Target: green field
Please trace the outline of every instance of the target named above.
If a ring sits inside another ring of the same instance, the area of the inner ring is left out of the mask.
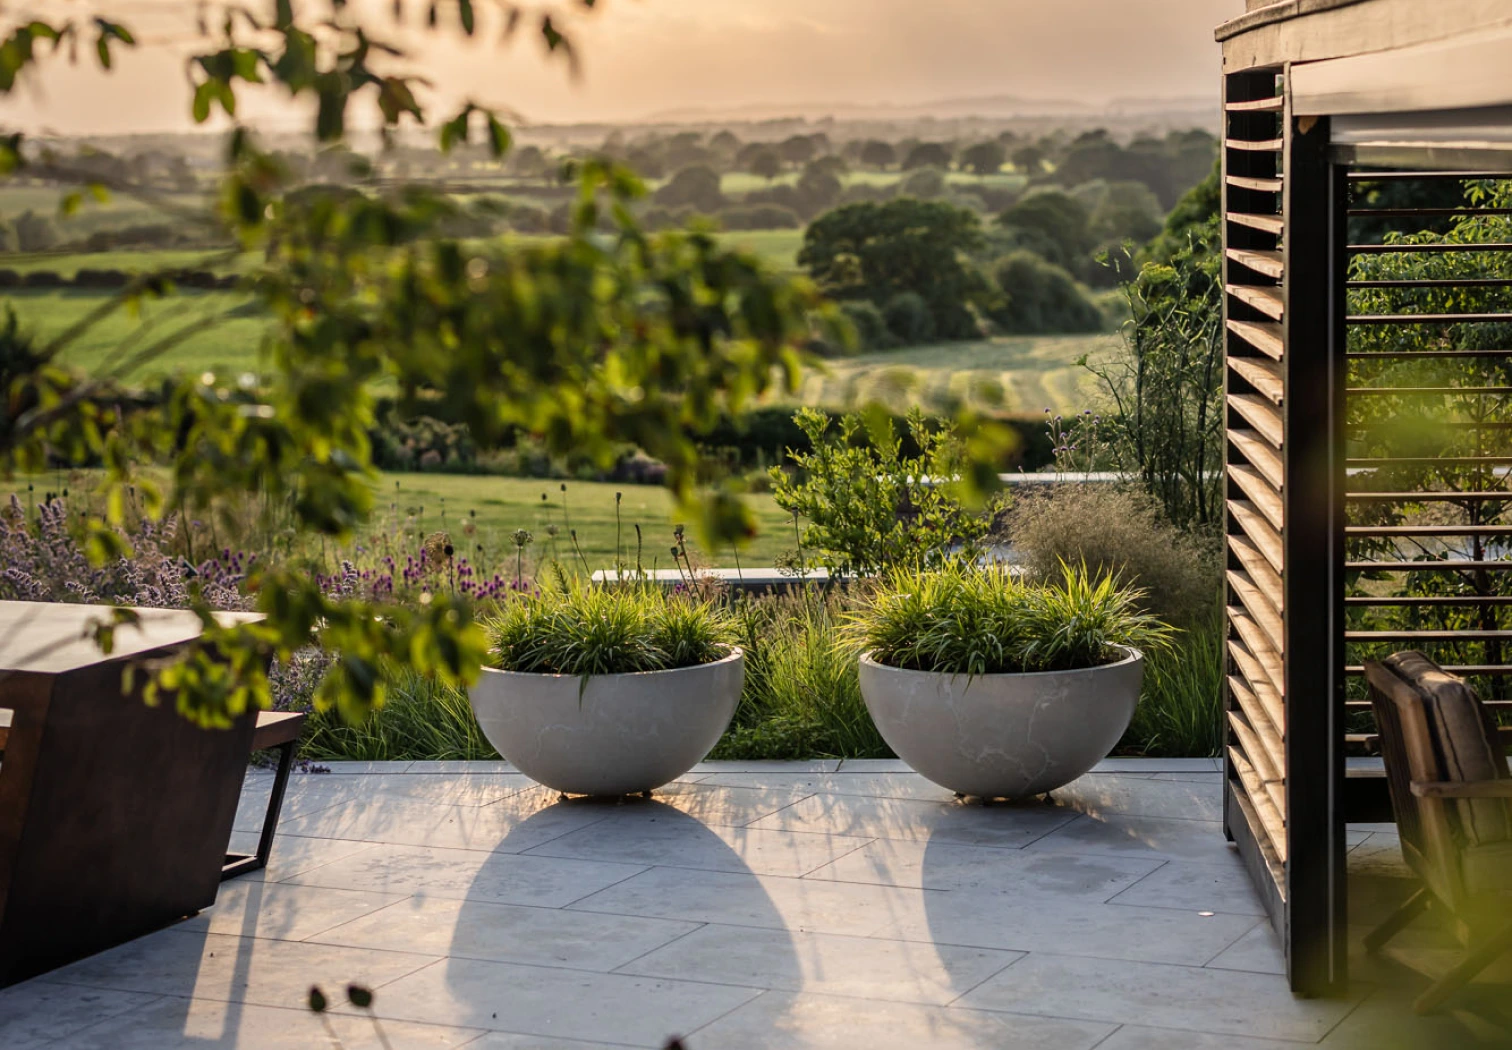
[[[808,404],[843,405],[863,401],[880,401],[899,411],[913,404],[938,405],[960,399],[988,403],[976,393],[984,386],[1001,390],[1002,408],[1017,414],[1041,413],[1047,407],[1064,414],[1090,407],[1097,395],[1093,377],[1076,361],[1085,354],[1095,358],[1119,346],[1119,335],[1103,333],[1089,335],[1006,337],[880,352],[825,362],[825,372],[806,374],[799,399]]]
[[[65,351],[64,362],[94,372],[116,357],[126,340],[132,340],[137,350],[180,330],[189,332],[186,338],[146,365],[128,370],[121,378],[137,383],[181,371],[256,371],[259,345],[269,323],[266,317],[251,311],[251,297],[239,292],[185,292],[166,299],[143,302],[137,312],[123,306],[92,327]],[[58,290],[54,291],[13,291],[0,297],[0,309],[13,308],[23,327],[44,344],[109,299],[109,293],[90,290]]]
[[[721,191],[727,195],[741,195],[778,184],[795,184],[800,176],[800,172],[788,171],[768,180],[756,174],[745,172],[725,173],[721,179]],[[984,188],[1014,190],[1021,189],[1028,184],[1028,178],[1022,174],[1002,173],[981,177],[965,172],[950,172],[946,174],[946,183],[960,189]],[[839,177],[843,185],[891,186],[904,180],[910,174],[893,171],[850,171]]]
[[[1001,384],[1005,407],[1015,412],[1039,413],[1045,406],[1061,412],[1084,409],[1091,400],[1091,376],[1075,362],[1084,354],[1096,355],[1118,345],[1116,334],[1008,337],[873,353],[826,362],[824,372],[811,372],[804,380],[798,400],[812,404],[844,405],[860,400],[881,400],[901,409],[911,403],[938,404],[947,396],[968,395],[984,382]],[[65,354],[66,361],[84,369],[97,369],[139,328],[154,337],[250,306],[250,299],[235,292],[194,292],[143,305],[138,319],[121,310],[94,328]],[[138,382],[178,371],[236,373],[259,370],[258,345],[268,323],[264,317],[251,313],[209,325],[126,378]],[[64,329],[102,301],[102,293],[64,291],[22,292],[0,298],[0,305],[14,308],[23,324],[44,340]]]
[[[372,521],[357,542],[372,550],[383,536],[401,540],[417,552],[421,537],[446,530],[456,548],[487,569],[513,572],[515,551],[511,535],[523,527],[534,537],[526,552],[526,569],[553,555],[581,570],[584,560],[590,570],[612,569],[616,561],[615,492],[623,493],[620,509],[621,557],[633,567],[635,556],[635,525],[642,527],[644,568],[672,568],[673,525],[687,521],[688,546],[695,566],[736,567],[736,554],[731,550],[704,550],[694,538],[691,517],[680,516],[667,489],[652,486],[472,475],[383,473],[374,484],[375,500]],[[771,566],[777,554],[793,547],[791,521],[765,493],[745,497],[757,523],[758,535],[738,553],[743,566]],[[87,471],[0,480],[0,498],[7,503],[14,492],[25,506],[29,498],[40,503],[45,493],[69,489],[71,504],[100,513],[103,503],[89,494],[98,474]],[[575,528],[582,559],[574,552],[567,531]],[[554,523],[559,535],[553,540],[546,531]],[[340,556],[333,547],[327,558],[333,563]],[[567,485],[565,517],[561,485]]]

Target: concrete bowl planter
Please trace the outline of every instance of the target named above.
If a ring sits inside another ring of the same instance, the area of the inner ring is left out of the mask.
[[[927,779],[961,794],[989,798],[1019,798],[1042,794],[1078,778],[1107,756],[1130,724],[1142,683],[1143,655],[1125,646],[1126,657],[1118,662],[1078,670],[969,676],[907,670],[882,665],[865,652],[860,660],[860,685],[864,701],[881,734],[897,755]]]
[[[583,676],[512,672],[486,668],[469,692],[470,704],[485,735],[502,756],[530,778],[566,794],[611,796],[651,791],[686,773],[713,748],[734,716],[743,687],[743,651],[735,646],[729,655],[715,662],[684,668],[625,674]]]

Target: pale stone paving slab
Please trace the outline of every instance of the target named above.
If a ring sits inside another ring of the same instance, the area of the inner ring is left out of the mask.
[[[1077,818],[1074,812],[1038,803],[989,805],[827,795],[812,796],[748,826],[752,828],[866,837],[1020,848],[1045,836]]]
[[[922,895],[919,890],[847,884],[812,879],[656,867],[569,905],[570,909],[610,914],[637,915],[773,929],[866,936],[913,913]]]
[[[523,1034],[660,1048],[669,1036],[695,1030],[761,994],[757,989],[450,958],[394,982],[377,993],[373,1008],[379,1017],[496,1029]]]
[[[68,1038],[67,1050],[208,1050],[212,1048],[254,1048],[258,1050],[305,1050],[328,1047],[350,1050],[441,1050],[476,1046],[481,1030],[388,1021],[375,1025],[371,1019],[333,1014],[317,1015],[304,1006],[280,1008],[174,997],[160,999],[123,1017],[102,1023]]]
[[[275,838],[267,867],[249,872],[237,877],[237,881],[280,881],[328,863],[379,847],[372,843],[348,840],[329,840],[281,834]],[[260,836],[252,832],[234,832],[229,843],[229,851],[248,855],[255,854]]]
[[[291,884],[342,887],[392,893],[547,907],[562,907],[646,870],[646,866],[437,847],[377,846],[370,850],[306,871],[288,880]]]
[[[1112,905],[1071,898],[1058,901],[1042,896],[1019,900],[1010,895],[955,892],[930,896],[911,917],[878,931],[876,937],[956,945],[965,945],[1031,952],[1052,952],[1109,959],[1153,962],[1200,966],[1237,941],[1260,920],[1252,917],[1221,914],[1206,916],[1191,912]]]
[[[1021,958],[1020,953],[853,937],[709,925],[620,969],[621,973],[685,980],[695,979],[756,988],[819,993],[898,1002],[944,1005]]]
[[[395,798],[353,802],[281,823],[280,834],[325,838],[509,852],[521,852],[605,819],[609,812],[605,807],[550,804],[537,793],[528,792],[508,797],[487,806],[437,805]]]
[[[700,928],[697,923],[619,915],[595,915],[561,910],[457,900],[411,898],[386,909],[326,931],[314,938],[318,943],[364,948],[418,952],[432,955],[602,971],[611,971]]]
[[[1088,775],[1053,791],[1050,796],[1057,804],[1097,817],[1113,815],[1213,821],[1221,821],[1223,814],[1221,781],[1210,784],[1150,780],[1118,775]]]
[[[1232,864],[1213,865],[1171,860],[1167,862],[1131,886],[1111,898],[1111,903],[1176,909],[1186,911],[1211,911],[1263,917],[1265,910],[1248,881],[1235,878]]]
[[[222,887],[212,908],[178,924],[175,929],[182,931],[206,931],[217,934],[295,941],[304,940],[331,928],[380,910],[405,898],[398,895],[347,889],[319,888],[249,880],[233,882]]]
[[[243,938],[169,928],[50,973],[49,982],[119,990],[286,1007],[303,1004],[312,983],[341,989],[351,982],[377,987],[436,961],[436,957],[398,952],[379,952],[290,941]]]
[[[1147,962],[1116,961],[1046,953],[1032,955],[958,1000],[960,1006],[1192,1030],[1202,1032],[1310,1042],[1319,1041],[1350,1012],[1367,990],[1358,988],[1348,1000],[1306,1000],[1293,997],[1283,981],[1267,975]]]
[[[1159,869],[1166,861],[1156,858],[1038,852],[1008,848],[958,845],[948,842],[921,843],[894,839],[878,839],[807,875],[807,880],[824,880],[940,890],[968,890],[990,893],[998,892],[1020,897],[1040,895],[1101,903]]]
[[[1286,964],[1279,938],[1268,922],[1262,922],[1206,964],[1210,967],[1284,976],[1286,972]]]
[[[54,983],[43,978],[0,991],[0,1045],[7,1050],[33,1050],[51,1044],[55,1039],[68,1037],[106,1018],[115,1018],[158,999],[154,994],[92,989]]]
[[[1027,849],[1054,852],[1073,852],[1194,861],[1213,864],[1228,864],[1238,872],[1242,866],[1232,846],[1226,842],[1219,822],[1110,815],[1103,817],[1079,816],[1028,845]]]
[[[1125,1025],[1098,1046],[1098,1050],[1298,1050],[1303,1047],[1315,1047],[1316,1043],[1309,1041],[1282,1041],[1181,1031],[1167,1028],[1153,1028]]]
[[[631,864],[656,865],[791,876],[801,876],[867,843],[871,839],[838,834],[801,833],[740,827],[705,826],[666,806],[660,815],[642,809],[626,813],[611,823],[562,836],[530,852],[528,856],[553,856]]]
[[[1092,1050],[1115,1027],[1107,1024],[989,1013],[981,1011],[869,1001],[823,995],[768,992],[688,1037],[689,1050],[888,1050]]]

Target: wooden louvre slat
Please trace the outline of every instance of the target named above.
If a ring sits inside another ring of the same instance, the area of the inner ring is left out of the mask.
[[[1241,711],[1231,709],[1229,713],[1229,723],[1242,749],[1250,760],[1266,796],[1284,823],[1286,817],[1284,783],[1280,767],[1274,765],[1260,738]]]
[[[1250,249],[1229,248],[1224,252],[1229,259],[1249,269],[1268,277],[1279,280],[1283,277],[1284,269],[1283,254],[1278,251],[1266,251]],[[1275,181],[1279,190],[1279,180],[1262,180],[1246,179],[1238,181],[1249,182],[1260,182]],[[1231,176],[1228,180],[1232,183],[1236,182],[1236,177]]]
[[[1281,216],[1238,212],[1228,212],[1227,219],[1231,222],[1275,236],[1280,236],[1284,231],[1284,220]]]
[[[1255,504],[1241,500],[1230,500],[1228,504],[1230,514],[1243,531],[1256,545],[1278,573],[1284,573],[1284,547],[1279,533],[1273,526],[1257,509]]]
[[[1284,469],[1280,457],[1272,447],[1258,438],[1253,431],[1242,429],[1229,429],[1228,434],[1229,440],[1239,452],[1265,479],[1278,493],[1283,489],[1284,479]]]
[[[1229,535],[1230,548],[1245,570],[1278,611],[1284,611],[1284,591],[1281,577],[1265,558],[1254,543],[1248,537],[1240,535]]]
[[[1237,677],[1248,689],[1274,728],[1278,738],[1284,738],[1285,716],[1284,703],[1265,668],[1244,643],[1241,639],[1229,638],[1228,649],[1236,667],[1240,673]]]
[[[1244,419],[1266,440],[1279,450],[1283,446],[1284,428],[1281,414],[1277,407],[1257,395],[1231,394],[1227,397],[1227,404]]]
[[[1271,715],[1246,680],[1229,675],[1229,683],[1247,724],[1256,734],[1261,746],[1256,753],[1256,761],[1262,760],[1269,771],[1266,776],[1279,780],[1284,780],[1286,766],[1284,740],[1282,733],[1272,721]],[[1285,801],[1277,803],[1279,811],[1285,812]]]
[[[1248,802],[1249,810],[1246,814],[1259,826],[1255,827],[1283,865],[1286,861],[1288,852],[1284,821],[1269,797],[1253,767],[1239,748],[1230,745],[1228,752],[1231,766],[1237,775],[1243,790],[1241,803]],[[1279,874],[1272,868],[1273,876]]]
[[[1230,621],[1247,649],[1261,666],[1265,677],[1270,683],[1279,701],[1284,695],[1284,666],[1278,651],[1244,609],[1230,606],[1228,610]],[[1278,720],[1284,725],[1284,717]]]
[[[1231,320],[1227,321],[1227,329],[1241,338],[1245,343],[1274,360],[1281,361],[1284,356],[1284,338],[1281,326],[1275,323]]]
[[[1281,363],[1266,359],[1248,358],[1230,356],[1227,361],[1232,370],[1252,385],[1264,396],[1274,404],[1279,405],[1283,402],[1284,387]]]
[[[1281,193],[1283,188],[1283,178],[1278,178],[1231,175],[1224,177],[1227,184],[1236,188],[1265,193]]]
[[[1226,148],[1255,152],[1281,152],[1284,146],[1283,140],[1278,138],[1274,139],[1254,140],[1230,138],[1225,140]]]
[[[1281,113],[1284,108],[1284,97],[1272,97],[1258,100],[1227,102],[1224,108],[1229,112],[1266,112]]]
[[[1227,287],[1229,294],[1249,306],[1278,321],[1284,317],[1284,297],[1280,288],[1276,287],[1230,283]]]
[[[1229,467],[1229,477],[1253,503],[1256,508],[1273,528],[1279,529],[1284,524],[1284,505],[1279,495],[1271,486],[1269,481],[1255,469],[1241,464],[1234,464]]]
[[[1282,618],[1247,574],[1238,570],[1228,570],[1226,576],[1231,587],[1243,606],[1258,624],[1266,638],[1280,652],[1284,646],[1284,634]]]

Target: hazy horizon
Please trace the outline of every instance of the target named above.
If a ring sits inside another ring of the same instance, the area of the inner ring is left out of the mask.
[[[564,62],[545,59],[533,36],[500,47],[496,33],[481,32],[475,41],[386,26],[387,35],[415,49],[414,71],[435,81],[434,99],[443,106],[465,98],[512,109],[532,123],[629,123],[687,110],[793,110],[792,115],[821,116],[823,107],[911,106],[952,98],[1007,96],[1103,104],[1118,98],[1217,98],[1219,58],[1212,27],[1242,9],[1242,0],[1057,0],[930,0],[825,0],[821,11],[807,0],[600,0],[600,10],[570,21],[582,64],[582,77],[571,79]],[[54,60],[35,91],[8,100],[0,125],[65,134],[113,134],[191,130],[183,68],[184,29],[192,25],[192,12],[170,0],[158,8],[137,2],[126,20],[150,44],[121,54],[113,74]],[[248,97],[244,113],[253,120],[290,117],[286,99]]]

